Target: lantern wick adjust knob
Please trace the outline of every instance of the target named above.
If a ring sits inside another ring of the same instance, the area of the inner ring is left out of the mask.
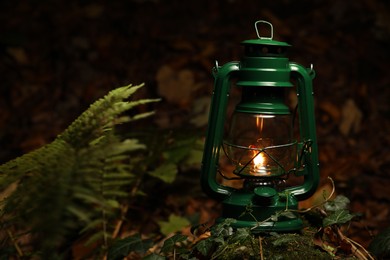
[[[277,193],[275,189],[270,187],[265,186],[263,187],[258,187],[254,189],[254,198],[256,203],[260,205],[270,205],[274,204],[276,199],[277,199]]]
[[[265,39],[272,40],[273,38],[273,25],[269,22],[264,20],[260,20],[255,22],[255,27],[257,35],[259,39]],[[259,30],[258,28],[258,24],[261,23],[266,24],[270,26],[270,37],[268,37],[260,36]]]

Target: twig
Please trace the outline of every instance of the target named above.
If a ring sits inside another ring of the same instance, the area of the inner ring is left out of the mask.
[[[113,232],[112,237],[114,239],[118,237],[120,231],[124,221],[124,219],[127,213],[129,208],[129,204],[128,203],[124,205],[121,210],[121,217],[118,221]],[[133,187],[130,193],[130,197],[134,197],[136,193],[141,182],[141,178],[142,177],[138,178],[137,182]]]
[[[127,212],[129,207],[127,203],[126,205],[123,206],[121,210],[121,218],[118,220],[112,235],[113,240],[114,239],[118,237],[120,231],[123,224],[123,220],[125,215]]]
[[[347,241],[351,246],[352,252],[354,256],[361,260],[366,260],[370,259],[371,260],[375,260],[367,250],[361,245],[355,241],[345,236],[341,231],[339,227],[335,226],[333,227],[340,239],[343,240]]]
[[[330,177],[328,177],[332,185],[332,190],[330,195],[322,202],[316,205],[310,207],[304,210],[295,210],[291,209],[288,211],[300,213],[305,213],[310,211],[315,208],[317,208],[323,205],[331,199],[335,192],[335,185],[333,179]]]
[[[121,229],[123,225],[124,219],[127,213],[129,208],[129,204],[127,202],[121,209],[121,217],[117,222],[115,226],[114,230],[112,234],[112,239],[114,239],[118,237]],[[137,183],[134,186],[130,193],[130,197],[136,196],[135,195],[141,182],[141,179],[142,175],[139,179],[138,177]],[[106,253],[103,259],[103,260],[107,260],[107,255]]]
[[[16,250],[18,254],[18,256],[22,257],[23,256],[24,256],[23,252],[19,246],[17,242],[11,232],[7,229],[7,233],[10,238],[11,239]]]
[[[221,251],[220,253],[212,257],[211,260],[219,259],[219,255],[220,257],[225,251],[226,250],[228,249],[228,246],[225,245],[225,246]]]
[[[262,242],[262,238],[263,237],[259,236],[259,240],[260,254],[260,259],[263,260],[264,260],[263,251]]]
[[[286,202],[286,206],[284,211],[288,211],[288,203],[289,199],[287,197]]]
[[[271,219],[272,219],[273,216],[272,216],[268,217],[269,218],[262,220],[264,221],[258,222],[256,219],[256,225],[252,227],[251,226],[251,230],[255,229],[261,225],[261,224],[265,223]]]

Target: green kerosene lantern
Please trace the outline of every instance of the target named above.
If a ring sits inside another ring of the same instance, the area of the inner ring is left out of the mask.
[[[271,231],[282,232],[296,231],[302,228],[302,220],[293,214],[277,214],[290,209],[298,209],[298,201],[309,198],[316,191],[319,181],[319,169],[316,136],[312,84],[314,73],[312,68],[307,69],[300,65],[289,61],[285,53],[290,44],[273,40],[273,27],[268,21],[256,21],[255,26],[258,38],[241,42],[245,49],[244,57],[238,62],[234,61],[214,68],[215,81],[202,165],[201,185],[204,191],[213,198],[222,201],[223,211],[219,222],[229,217],[237,220],[232,226],[237,227],[253,227],[253,232]],[[232,87],[241,89],[241,98],[230,118],[230,122],[226,122],[226,113],[229,102],[229,94]],[[285,102],[285,92],[294,89],[291,79],[295,81],[298,102],[297,109],[290,109]],[[222,172],[219,163],[219,158],[222,151],[235,167],[230,177]],[[228,179],[242,179],[242,188],[236,188],[223,184],[217,177],[217,173]],[[260,37],[258,25],[270,27],[270,37]],[[291,176],[302,176],[297,184],[287,184]],[[299,127],[298,137],[293,133],[294,121],[298,121]],[[231,127],[225,132],[225,123]],[[294,111],[298,111],[298,117]]]

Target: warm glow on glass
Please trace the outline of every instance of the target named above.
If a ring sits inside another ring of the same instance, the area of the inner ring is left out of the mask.
[[[253,159],[250,173],[255,174],[267,174],[266,165],[266,159],[262,151],[253,150],[253,154],[254,158]],[[264,126],[264,116],[260,117],[256,117],[256,126],[259,132],[258,131],[258,136],[261,137],[257,140],[261,140],[261,138]],[[249,148],[260,148],[262,147],[257,147],[254,145],[250,145]],[[267,116],[268,118],[272,118],[274,116]]]
[[[240,175],[258,177],[278,176],[283,174],[289,169],[293,167],[294,163],[295,146],[293,144],[292,136],[291,115],[276,115],[256,114],[242,113],[236,112],[233,116],[229,133],[224,142],[224,148],[226,153],[229,158],[236,166],[235,173]]]

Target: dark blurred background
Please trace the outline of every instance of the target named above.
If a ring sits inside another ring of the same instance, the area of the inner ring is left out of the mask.
[[[390,216],[390,148],[389,96],[390,90],[389,60],[390,32],[390,2],[381,0],[358,0],[354,1],[322,0],[301,1],[285,0],[262,1],[248,0],[185,1],[175,0],[81,1],[48,0],[0,1],[0,164],[50,142],[94,101],[115,87],[145,82],[146,86],[138,97],[162,97],[163,101],[156,107],[157,115],[147,123],[162,129],[197,129],[205,131],[213,81],[211,70],[216,59],[220,64],[241,58],[240,41],[256,37],[254,22],[262,18],[273,23],[275,39],[292,44],[289,54],[290,59],[308,67],[313,63],[317,75],[314,82],[316,102],[317,125],[322,179],[331,176],[335,181],[338,191],[351,199],[351,211],[363,213],[365,221],[353,224],[358,230],[355,235],[361,241],[365,241],[388,224]]]

